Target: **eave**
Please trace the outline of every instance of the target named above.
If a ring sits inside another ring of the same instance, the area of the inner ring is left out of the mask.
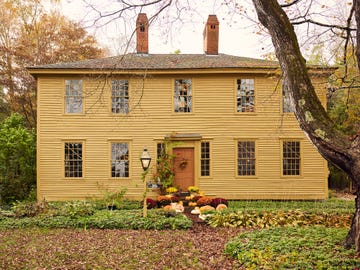
[[[257,74],[280,74],[280,67],[260,67],[248,67],[212,69],[180,69],[158,70],[146,70],[142,69],[132,70],[122,70],[100,69],[55,69],[33,68],[28,68],[29,73],[35,77],[43,75],[102,75],[106,76],[117,75],[158,75],[181,74],[239,74],[243,73],[244,74],[248,73]],[[311,74],[315,74],[327,76],[332,74],[337,68],[311,67],[310,66],[309,70]]]

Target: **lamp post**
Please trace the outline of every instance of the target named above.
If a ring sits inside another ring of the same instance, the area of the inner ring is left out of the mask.
[[[143,209],[143,217],[146,217],[147,215],[147,205],[146,198],[147,188],[146,177],[147,171],[150,165],[151,161],[151,157],[146,147],[145,147],[142,154],[140,158],[141,164],[144,171],[143,174],[144,190]]]

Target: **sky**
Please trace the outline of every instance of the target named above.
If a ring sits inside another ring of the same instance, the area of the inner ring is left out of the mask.
[[[230,12],[235,7],[224,6],[220,4],[221,1],[203,1],[197,0],[194,5],[199,2],[198,6],[192,6],[193,10],[186,10],[181,14],[181,20],[172,21],[178,14],[166,12],[161,15],[149,28],[149,53],[172,53],[179,49],[181,53],[203,53],[203,29],[209,14],[216,14],[220,22],[219,53],[223,53],[240,56],[259,58],[266,53],[272,50],[269,39],[255,33],[258,30],[254,22],[250,20]],[[102,46],[108,47],[111,56],[124,53],[124,44],[127,44],[128,39],[135,27],[136,13],[129,13],[123,18],[117,18],[113,20],[107,25],[99,27],[92,26],[97,15],[93,10],[88,8],[82,0],[61,0],[57,7],[65,16],[75,21],[79,21],[85,26],[89,33],[94,34]],[[116,2],[109,0],[87,0],[87,2],[97,5],[98,9],[102,11],[111,11],[116,10],[116,4],[110,4]],[[149,8],[143,11],[150,17],[155,13],[153,8]],[[247,0],[240,1],[251,7]],[[98,25],[104,24],[104,21],[99,21]],[[134,37],[131,43],[134,49]],[[249,8],[247,12],[252,12]],[[131,48],[128,52],[132,52]]]
[[[165,9],[149,26],[149,53],[173,53],[178,50],[182,53],[203,53],[203,30],[209,14],[216,14],[220,23],[219,52],[232,55],[256,58],[262,58],[273,51],[271,40],[264,30],[260,30],[257,18],[251,0],[241,0],[237,1],[229,0],[174,0],[173,3],[189,3],[189,6],[179,6],[175,8]],[[48,2],[52,8],[57,9],[70,19],[81,22],[90,34],[94,35],[102,46],[107,48],[111,56],[125,53],[134,52],[135,44],[135,36],[130,40],[131,35],[135,28],[135,22],[140,9],[127,11],[119,17],[118,14],[96,21],[100,15],[88,6],[92,5],[103,14],[112,13],[119,9],[119,0],[59,0],[57,4],[50,0],[43,0]],[[333,24],[342,24],[346,21],[352,1],[326,0],[303,0],[300,4],[293,6],[291,14],[302,14],[310,12],[312,18],[324,23]],[[303,54],[308,59],[314,46],[321,49],[327,63],[332,63],[335,57],[334,53],[336,46],[329,43],[329,33],[313,25],[302,24],[295,27]],[[149,19],[159,10],[159,6],[144,7],[141,12],[147,13]],[[151,0],[128,0],[126,2],[148,2]],[[320,31],[324,31],[325,35],[319,36]],[[130,44],[130,48],[125,50],[126,44]],[[168,2],[165,0],[160,3]]]

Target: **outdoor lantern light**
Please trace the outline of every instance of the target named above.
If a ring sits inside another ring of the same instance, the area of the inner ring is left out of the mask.
[[[146,217],[147,215],[147,205],[146,198],[147,188],[146,177],[147,171],[150,165],[151,159],[151,157],[146,147],[145,147],[141,156],[140,159],[144,172],[143,177],[144,186],[144,190],[143,209],[143,217]]]
[[[140,159],[141,161],[142,167],[145,172],[148,168],[149,168],[151,160],[151,157],[147,149],[148,148],[144,148],[143,152]]]

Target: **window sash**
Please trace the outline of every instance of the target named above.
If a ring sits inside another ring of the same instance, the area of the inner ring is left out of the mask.
[[[192,112],[192,83],[191,79],[177,79],[176,81],[175,79],[174,90],[174,111],[177,112],[181,112],[185,113]]]
[[[83,148],[82,143],[79,143],[69,142],[64,144],[64,163],[65,177],[82,177],[83,175],[83,167],[82,169],[83,163]]]
[[[112,143],[111,146],[111,177],[117,178],[120,177],[129,177],[129,147],[128,143],[122,142],[118,142],[116,143]]]
[[[254,90],[255,92],[254,85],[254,79],[238,79],[237,82],[237,112],[254,112],[255,110],[255,95]]]
[[[83,106],[82,95],[82,80],[65,80],[65,112],[68,113],[81,113],[83,109],[82,106]]]
[[[201,176],[210,176],[210,143],[208,142],[201,142],[201,160],[200,164],[201,168]]]
[[[300,142],[298,141],[284,141],[283,144],[283,175],[287,176],[290,175],[300,175],[301,158],[300,151]]]
[[[237,170],[237,174],[240,176],[254,176],[256,172],[255,166],[256,167],[255,146],[255,142],[253,141],[238,141],[238,155],[237,159],[238,163]]]
[[[166,153],[166,148],[165,143],[157,143],[157,159],[158,159],[165,155]]]
[[[112,94],[111,98],[112,102],[112,113],[120,113],[125,114],[129,113],[129,87],[128,80],[112,80]]]

